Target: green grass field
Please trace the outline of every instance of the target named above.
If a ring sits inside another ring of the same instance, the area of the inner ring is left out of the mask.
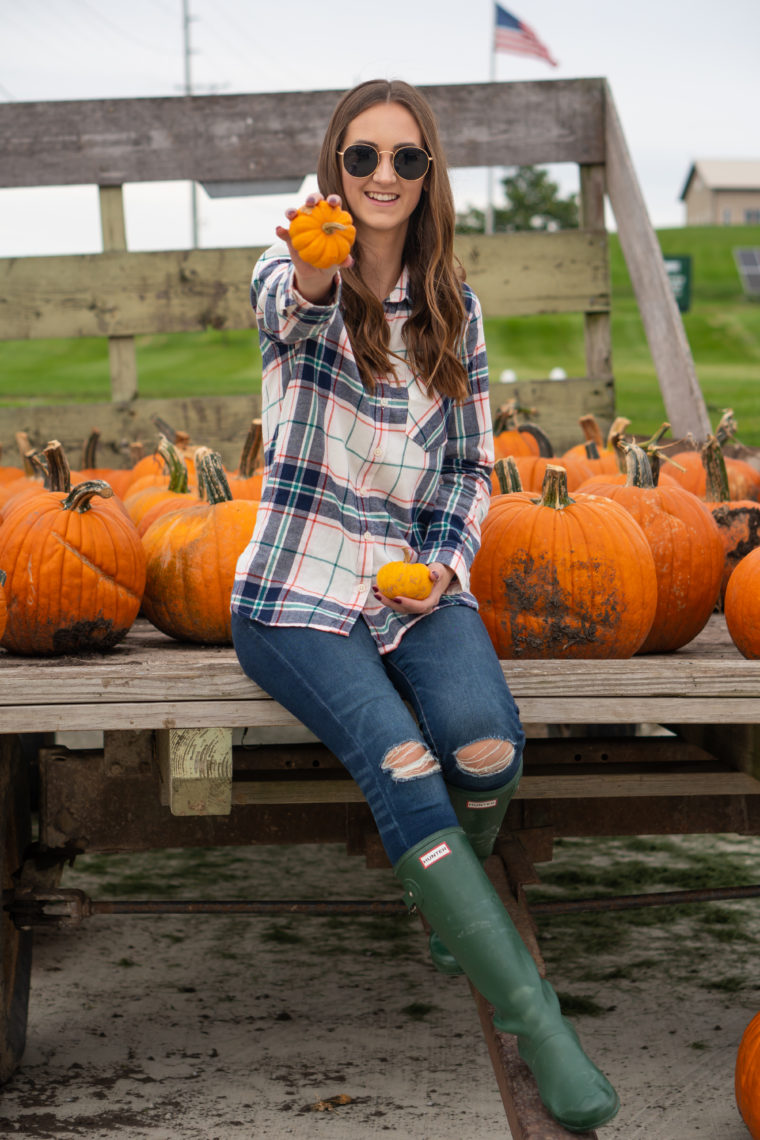
[[[683,319],[704,397],[714,424],[723,408],[733,407],[739,426],[739,436],[744,443],[760,446],[760,303],[746,300],[733,259],[733,248],[760,245],[760,227],[691,227],[657,232],[664,254],[692,255],[692,306]],[[261,363],[255,331],[209,331],[202,333],[139,337],[137,344],[141,396],[159,397],[243,394],[259,388]],[[98,339],[0,343],[0,404],[19,404],[109,400],[107,341]],[[616,236],[611,235],[610,255],[613,301],[612,336],[617,410],[628,417],[637,433],[653,432],[666,417],[640,317]],[[569,376],[585,373],[583,323],[580,314],[487,320],[486,333],[492,379],[509,367],[522,379],[545,377],[554,366],[562,366]]]

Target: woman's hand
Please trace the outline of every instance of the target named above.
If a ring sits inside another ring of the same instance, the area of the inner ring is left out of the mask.
[[[424,614],[433,610],[448,587],[454,577],[454,571],[449,567],[436,561],[428,565],[429,576],[433,584],[432,592],[424,599],[413,599],[400,596],[389,598],[382,594],[376,585],[372,585],[372,592],[376,599],[395,612],[413,614]]]
[[[307,301],[314,303],[323,303],[329,298],[337,270],[341,268],[349,268],[355,263],[350,253],[342,263],[323,269],[318,269],[303,260],[293,246],[288,227],[277,226],[276,235],[287,244],[295,270],[295,287]],[[321,199],[319,192],[307,195],[304,206],[310,208],[316,205]],[[339,195],[329,195],[326,200],[330,206],[342,208],[342,201]],[[291,222],[298,213],[298,208],[290,208],[285,211],[286,218]]]

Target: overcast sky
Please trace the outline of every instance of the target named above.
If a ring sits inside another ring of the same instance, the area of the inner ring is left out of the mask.
[[[725,0],[721,3],[677,0],[504,0],[503,6],[532,27],[559,63],[556,68],[537,58],[498,53],[494,78],[501,81],[604,77],[609,80],[653,224],[658,227],[683,225],[685,211],[679,198],[690,164],[696,158],[759,158],[758,110],[760,103],[760,0]],[[401,78],[416,84],[470,83],[490,79],[493,5],[489,0],[385,0],[381,3],[316,3],[312,0],[189,0],[192,85],[197,94],[343,88],[376,76]],[[184,89],[183,3],[177,0],[0,0],[0,101],[66,100],[180,95]],[[95,189],[0,190],[0,256],[99,251],[101,244]],[[127,241],[131,249],[183,248],[191,243],[188,185],[157,184],[126,187]],[[200,246],[253,245],[269,242],[290,198],[210,200],[200,191]],[[452,172],[458,207],[485,202],[487,181],[484,171]],[[550,168],[566,193],[578,188],[575,166]]]

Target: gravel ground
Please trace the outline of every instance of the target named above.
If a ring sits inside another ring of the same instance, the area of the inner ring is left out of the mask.
[[[93,917],[81,929],[37,935],[27,1051],[20,1069],[3,1093],[0,1133],[29,1140],[248,1140],[253,1137],[363,1140],[386,1133],[414,1140],[471,1140],[510,1135],[471,997],[465,979],[444,979],[431,968],[419,920],[406,918],[118,917]],[[617,1120],[600,1130],[600,1140],[745,1140],[747,1134],[733,1100],[733,1073],[738,1040],[758,1005],[756,973],[760,912],[756,901],[541,920],[540,941],[550,973],[590,1053],[618,1087],[623,1105]],[[80,859],[63,881],[100,897],[139,896],[398,898],[391,872],[371,870],[336,846],[168,852]],[[633,868],[663,889],[673,888],[673,868],[701,886],[708,866],[721,882],[760,881],[760,841],[729,836],[645,841],[568,840],[558,845],[552,864],[542,866],[542,898],[587,891],[589,881],[614,891]]]

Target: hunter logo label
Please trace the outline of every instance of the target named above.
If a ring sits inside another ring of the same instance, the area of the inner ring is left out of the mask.
[[[423,867],[427,868],[446,856],[451,855],[451,850],[445,842],[443,842],[420,856],[419,859]]]
[[[496,798],[484,801],[467,801],[465,806],[469,809],[477,810],[493,808],[498,804]]]

